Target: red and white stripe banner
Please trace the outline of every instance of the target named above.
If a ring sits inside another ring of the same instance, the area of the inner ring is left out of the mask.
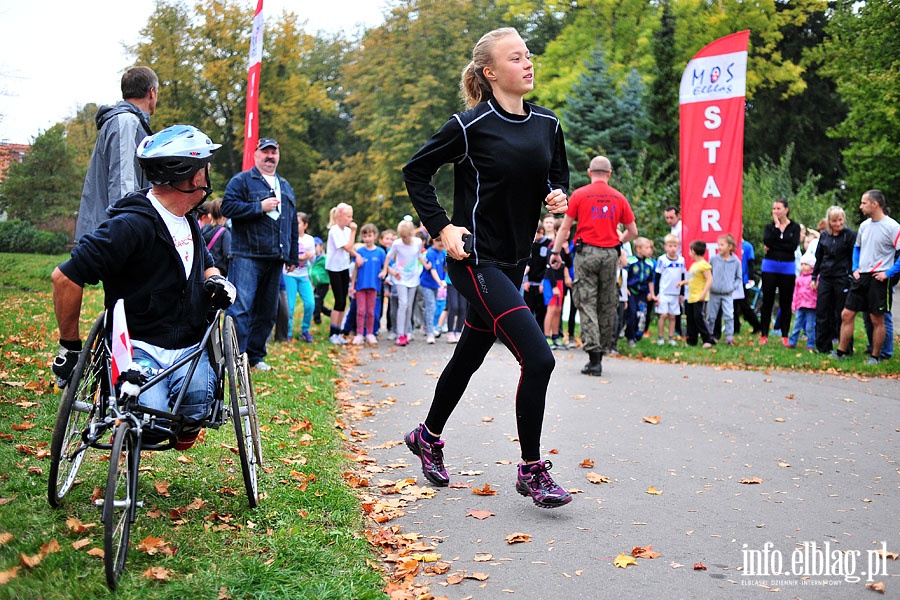
[[[721,38],[707,45],[688,63],[680,84],[680,189],[681,193],[683,254],[690,264],[688,247],[692,240],[704,240],[711,252],[715,252],[717,237],[730,232],[736,240],[739,254],[742,234],[742,195],[744,120],[746,85],[747,52],[750,30],[745,30]]]
[[[111,360],[112,380],[114,383],[118,381],[119,375],[129,369],[133,358],[133,349],[128,330],[123,300],[119,298],[114,305],[112,323],[111,348]]]
[[[258,96],[263,44],[264,19],[263,14],[263,0],[258,0],[252,27],[249,58],[246,102],[245,133],[243,161],[243,170],[248,170],[255,165],[254,157],[255,148],[258,140]]]

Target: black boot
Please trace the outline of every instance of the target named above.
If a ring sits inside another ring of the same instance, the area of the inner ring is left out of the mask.
[[[584,367],[580,373],[593,376],[602,376],[602,363],[603,353],[600,351],[589,351],[589,362]]]

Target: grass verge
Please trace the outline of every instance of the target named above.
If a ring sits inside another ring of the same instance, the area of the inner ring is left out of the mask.
[[[350,467],[338,421],[337,391],[342,389],[338,362],[327,343],[271,345],[268,360],[275,370],[254,376],[263,442],[264,471],[260,476],[260,489],[264,496],[257,510],[248,509],[230,425],[205,434],[205,439],[187,452],[145,452],[141,460],[139,498],[145,503],[132,530],[132,545],[116,597],[121,599],[190,598],[384,598],[384,581],[364,536],[359,500],[341,477]],[[46,498],[49,442],[60,396],[52,388],[49,361],[57,340],[48,275],[63,257],[0,254],[0,571],[0,598],[35,599],[112,597],[106,587],[102,560],[88,553],[103,546],[99,510],[90,503],[91,492],[105,484],[108,461],[101,451],[90,451],[79,475],[80,481],[57,510],[49,507]],[[96,288],[87,290],[82,321],[82,336],[102,306],[102,292]],[[166,550],[152,554],[137,547],[147,537],[162,540],[158,545]],[[42,557],[38,565],[26,568],[27,557]]]

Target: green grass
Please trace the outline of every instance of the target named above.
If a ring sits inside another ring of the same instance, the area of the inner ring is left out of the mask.
[[[218,598],[385,598],[383,576],[373,565],[376,558],[366,541],[359,500],[340,475],[350,469],[340,430],[335,427],[338,411],[339,369],[326,343],[308,345],[271,345],[268,360],[277,369],[254,376],[262,433],[265,472],[260,473],[260,491],[265,495],[257,509],[248,509],[238,457],[225,446],[235,446],[235,435],[229,424],[217,431],[208,431],[204,442],[187,451],[143,453],[138,497],[145,503],[132,530],[132,546],[116,597],[125,599]],[[49,554],[34,568],[21,567],[15,577],[0,586],[0,598],[37,599],[109,597],[102,560],[86,554],[90,548],[103,548],[100,512],[88,500],[95,486],[104,487],[108,463],[100,451],[91,451],[79,474],[81,480],[58,509],[50,508],[46,499],[48,460],[28,453],[48,448],[60,395],[51,389],[49,363],[57,341],[48,274],[63,257],[0,254],[0,503],[0,534],[9,533],[14,539],[0,545],[0,574],[20,565],[20,557],[39,554],[42,545],[56,539],[61,551]],[[102,291],[89,289],[82,314],[82,337],[102,306]],[[172,556],[150,555],[135,548],[147,535],[161,538],[178,551]],[[167,569],[171,576],[167,581],[152,581],[141,574],[154,567]],[[65,522],[73,516],[85,524],[97,523],[82,534],[71,533]],[[169,512],[190,505],[198,497],[206,504],[172,519]],[[169,481],[168,498],[156,491],[154,482]],[[90,545],[75,551],[71,543],[89,537]],[[35,426],[23,431],[12,428],[24,422]],[[299,427],[308,420],[312,428]]]
[[[634,347],[628,347],[624,339],[620,339],[618,347],[622,355],[643,360],[720,366],[729,368],[769,370],[773,369],[867,376],[898,376],[897,357],[881,362],[877,365],[866,365],[866,340],[862,317],[858,314],[854,334],[854,354],[842,360],[836,360],[827,355],[806,351],[806,338],[801,335],[797,349],[784,348],[780,337],[770,334],[767,345],[759,346],[759,336],[750,334],[749,329],[734,337],[735,345],[729,346],[721,342],[709,350],[699,346],[689,347],[682,340],[677,347],[657,345],[655,324]]]

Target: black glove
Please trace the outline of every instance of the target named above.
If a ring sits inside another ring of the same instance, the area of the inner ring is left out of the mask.
[[[79,340],[77,343],[67,342],[66,345],[80,349],[71,349],[61,344],[58,349],[58,353],[53,362],[52,367],[52,371],[57,377],[56,385],[61,389],[66,386],[76,365],[80,355],[81,342]]]
[[[233,283],[230,282],[220,275],[212,275],[204,282],[204,287],[212,302],[212,306],[217,309],[226,309],[232,305],[236,298],[236,289]]]

